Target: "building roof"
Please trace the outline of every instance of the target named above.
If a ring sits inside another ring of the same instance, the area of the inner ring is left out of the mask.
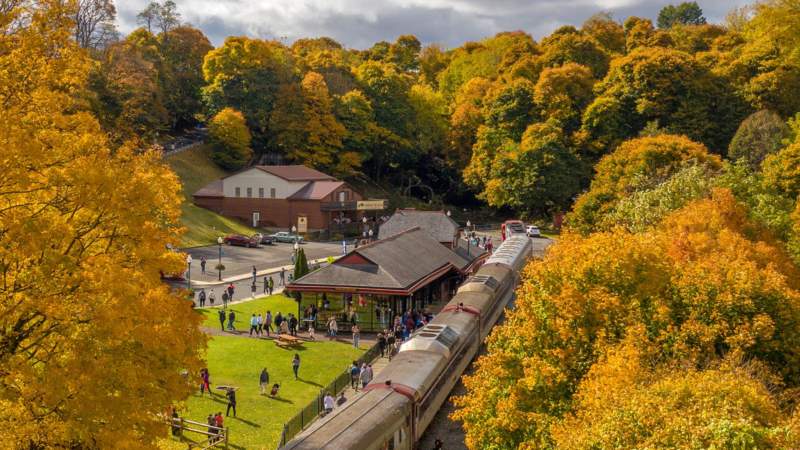
[[[313,181],[308,183],[296,192],[287,198],[291,200],[321,200],[346,183],[339,181]]]
[[[442,211],[425,211],[410,209],[398,209],[387,221],[380,226],[378,234],[379,239],[394,235],[417,226],[428,233],[439,242],[453,242],[457,235],[459,228],[458,224],[449,217]]]
[[[472,262],[443,246],[426,232],[417,227],[403,232],[355,249],[332,264],[315,271],[293,282],[288,288],[308,288],[322,288],[340,288],[344,287],[363,288],[369,290],[388,290],[396,292],[411,293],[424,286],[430,281],[452,269],[463,271]]]
[[[289,181],[307,181],[330,180],[335,181],[335,178],[331,176],[311,168],[301,165],[275,165],[273,166],[254,166],[258,169]]]
[[[221,179],[213,181],[200,189],[193,194],[193,196],[198,197],[224,197],[223,188],[223,183]]]

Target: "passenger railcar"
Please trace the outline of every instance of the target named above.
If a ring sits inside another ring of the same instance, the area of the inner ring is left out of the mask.
[[[513,235],[508,237],[476,273],[462,284],[453,298],[432,321],[414,334],[411,339],[402,345],[399,353],[362,392],[329,415],[320,419],[289,442],[284,448],[295,450],[328,449],[381,450],[412,449],[443,403],[512,297],[519,278],[519,273],[532,254],[532,244],[527,236]]]

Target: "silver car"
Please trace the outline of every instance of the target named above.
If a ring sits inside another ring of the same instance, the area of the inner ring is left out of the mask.
[[[292,243],[296,242],[303,243],[303,237],[299,235],[294,234],[287,232],[278,232],[274,234],[273,233],[272,237],[275,242]]]

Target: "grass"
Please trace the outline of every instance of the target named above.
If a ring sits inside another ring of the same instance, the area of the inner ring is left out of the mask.
[[[280,311],[284,316],[290,313],[297,315],[297,303],[291,298],[287,297],[282,294],[276,294],[271,296],[259,298],[251,301],[230,305],[227,311],[233,310],[235,313],[234,327],[238,330],[248,331],[250,318],[253,313],[265,315],[268,310],[272,312],[273,317]],[[219,307],[209,308],[198,309],[199,312],[205,316],[203,326],[210,328],[219,329],[218,311]],[[221,296],[222,292],[216,292],[217,302],[221,301]]]
[[[187,247],[215,244],[218,236],[231,233],[244,234],[249,235],[255,233],[254,229],[236,220],[221,216],[209,210],[195,206],[192,202],[192,194],[210,182],[223,177],[229,174],[211,161],[210,156],[211,149],[206,145],[201,145],[167,157],[166,161],[179,177],[181,181],[184,198],[181,208],[183,225],[188,229],[183,237],[181,245]]]
[[[237,418],[227,417],[223,425],[230,429],[230,442],[233,448],[274,450],[277,446],[284,424],[296,414],[339,374],[348,367],[348,363],[360,356],[365,349],[358,350],[345,343],[322,340],[315,342],[306,342],[301,350],[280,349],[272,341],[233,336],[215,336],[210,340],[207,355],[212,391],[219,394],[212,397],[199,395],[199,391],[188,399],[181,411],[182,417],[204,423],[208,414],[220,411],[224,414],[227,402],[222,392],[213,388],[218,385],[231,385],[239,387],[237,394]],[[274,314],[278,309],[283,313],[296,311],[296,305],[292,300],[279,295],[268,297],[231,306],[237,314],[237,329],[247,329],[250,315],[254,310],[263,313],[269,308]],[[258,380],[259,373],[266,366],[270,376],[270,385],[277,382],[281,385],[279,395],[275,398],[260,395]],[[294,380],[291,367],[291,360],[295,352],[301,357],[300,380]],[[162,447],[168,449],[186,449],[186,443],[169,437],[162,441]],[[219,326],[215,308],[199,310],[207,316],[206,325]],[[188,437],[195,438],[200,435],[187,433]]]

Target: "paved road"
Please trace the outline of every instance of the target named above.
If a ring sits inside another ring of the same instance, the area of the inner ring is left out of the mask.
[[[293,244],[282,243],[255,248],[238,247],[222,245],[222,263],[226,268],[222,275],[223,279],[239,275],[246,275],[251,273],[253,265],[259,271],[275,267],[292,264]],[[191,277],[192,281],[211,282],[217,281],[218,274],[214,267],[218,264],[219,246],[218,245],[194,248],[183,250],[191,255],[193,259]],[[310,242],[301,245],[308,259],[316,259],[339,255],[343,252],[340,244]],[[205,274],[201,273],[200,266],[201,257],[205,257],[207,261]]]

